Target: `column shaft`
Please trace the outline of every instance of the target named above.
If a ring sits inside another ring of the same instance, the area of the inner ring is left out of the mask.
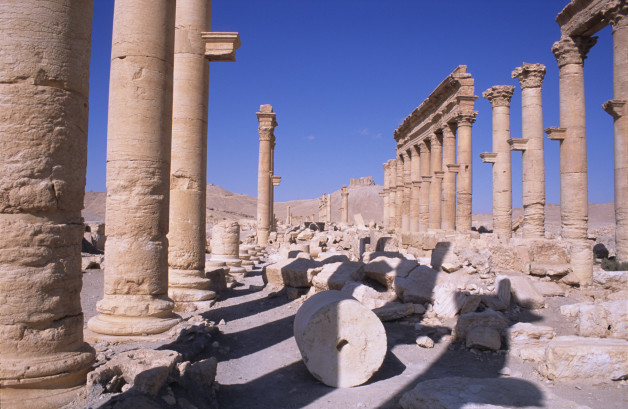
[[[436,176],[442,169],[442,161],[443,157],[442,148],[442,142],[440,136],[434,133],[431,138],[431,149],[430,172],[432,179],[430,184],[429,203],[429,229],[441,229],[441,215],[442,179]]]
[[[442,183],[442,193],[441,224],[441,228],[452,232],[455,228],[456,202],[456,174],[448,170],[447,165],[452,165],[456,164],[456,146],[455,135],[451,128],[451,124],[445,124],[443,131],[443,170],[445,171]]]
[[[428,230],[429,225],[429,215],[430,193],[430,170],[431,164],[430,151],[426,141],[422,141],[419,146],[420,152],[420,169],[421,181],[419,197],[419,231],[423,232]]]
[[[389,170],[390,174],[389,178],[390,182],[389,189],[389,231],[394,231],[396,228],[396,165],[396,159],[392,159],[388,161],[389,165]]]
[[[168,284],[168,294],[175,302],[176,310],[195,309],[201,305],[188,303],[208,300],[216,297],[214,292],[207,290],[211,282],[205,277],[206,217],[207,128],[208,108],[209,65],[205,55],[205,42],[201,37],[201,33],[210,31],[211,3],[205,0],[177,0],[176,12],[173,88],[173,110],[172,139],[168,261],[169,265]]]
[[[467,231],[471,230],[472,224],[472,129],[472,125],[474,121],[474,115],[470,114],[464,114],[458,117],[457,155],[459,168],[457,176],[457,195],[456,218],[456,231]]]
[[[83,316],[80,299],[82,281],[81,264],[81,243],[84,228],[81,213],[84,195],[86,170],[90,48],[93,1],[74,2],[67,0],[28,1],[0,3],[0,24],[2,28],[0,63],[0,171],[0,334],[0,408],[37,408],[60,407],[75,398],[77,386],[84,383],[94,358],[93,350],[83,342]]]
[[[259,245],[267,245],[272,221],[271,217],[272,205],[272,154],[274,139],[274,129],[277,124],[276,119],[276,114],[273,112],[272,105],[260,105],[260,110],[257,114],[259,125],[258,129],[259,135],[258,185],[257,212],[257,241]]]
[[[383,201],[383,222],[384,230],[387,230],[389,227],[389,172],[388,163],[383,163],[384,173],[384,180]]]
[[[408,153],[404,153],[403,156],[403,186],[404,184],[403,193],[402,218],[402,231],[406,233],[410,231],[410,212],[411,190],[411,162]]]
[[[421,181],[420,162],[418,147],[414,146],[410,149],[411,167],[411,180],[412,186],[411,186],[410,209],[410,232],[418,232],[420,224],[420,211],[419,207],[420,197],[420,185]]]
[[[348,200],[349,194],[348,190],[346,186],[343,186],[342,189],[341,193],[342,199],[342,218],[341,222],[347,224],[349,223]]]
[[[89,328],[95,332],[111,335],[136,335],[161,333],[179,322],[172,313],[174,303],[167,297],[168,283],[168,242],[171,138],[172,130],[172,92],[175,0],[156,2],[148,0],[117,0],[114,7],[113,39],[110,83],[107,152],[107,211],[106,215],[107,237],[107,266],[104,279],[104,298],[96,305],[100,314],[89,321]]]
[[[395,214],[396,216],[396,220],[395,225],[397,233],[401,233],[402,229],[403,201],[403,197],[405,192],[405,188],[403,180],[404,174],[403,163],[403,159],[400,153],[397,157],[396,164],[396,210]]]

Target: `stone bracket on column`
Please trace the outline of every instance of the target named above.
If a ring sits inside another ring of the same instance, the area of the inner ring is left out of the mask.
[[[485,153],[480,153],[479,155],[482,160],[483,163],[489,163],[493,164],[496,163],[497,157],[497,153],[489,152],[483,152]]]
[[[460,165],[458,164],[448,164],[447,167],[449,172],[456,173],[458,173],[460,169]]]
[[[281,181],[281,178],[282,177],[273,175],[271,178],[273,186],[279,186]]]
[[[528,143],[528,139],[520,138],[511,138],[507,140],[510,146],[512,152],[513,151],[525,151],[527,148]]]
[[[423,182],[431,182],[432,178],[432,176],[422,176],[421,178]]]
[[[434,177],[437,179],[441,179],[441,181],[444,177],[445,172],[443,171],[435,171],[434,173]]]
[[[619,119],[621,117],[626,115],[626,101],[622,100],[609,100],[602,105],[603,109],[615,119]]]
[[[554,127],[549,127],[544,130],[544,131],[547,135],[549,140],[554,140],[561,141],[565,139],[566,132],[566,128]]]
[[[206,44],[205,49],[205,55],[209,61],[216,62],[235,62],[236,51],[241,45],[239,33],[235,32],[205,32],[200,35],[205,41]]]

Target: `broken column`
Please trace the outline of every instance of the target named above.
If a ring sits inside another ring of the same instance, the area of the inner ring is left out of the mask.
[[[173,108],[169,219],[168,276],[168,293],[175,303],[175,309],[179,311],[208,307],[207,301],[216,296],[209,288],[210,282],[205,275],[207,138],[209,67],[208,61],[234,61],[225,59],[224,50],[231,47],[233,54],[239,45],[238,33],[218,33],[222,42],[217,42],[212,33],[201,34],[210,30],[211,2],[206,0],[178,0],[176,9],[173,90]],[[206,42],[212,43],[210,50],[221,48],[220,53],[207,53]]]
[[[432,177],[430,185],[429,200],[429,229],[441,229],[441,199],[442,179],[437,175],[442,169],[442,141],[439,135],[435,132],[431,134],[430,145],[431,158],[430,163],[430,172]]]
[[[82,282],[81,265],[81,244],[84,228],[81,213],[84,195],[86,170],[90,47],[93,1],[71,2],[64,0],[32,1],[2,2],[0,6],[0,24],[2,28],[0,63],[0,121],[3,127],[0,136],[0,293],[0,408],[39,408],[60,407],[75,398],[78,385],[84,384],[94,358],[93,350],[83,340],[83,316],[80,300]]]
[[[386,354],[387,348],[386,332],[380,320],[374,313],[348,294],[332,290],[317,293],[305,301],[297,312],[294,321],[294,336],[305,365],[313,376],[326,385],[333,387],[350,387],[360,385],[369,380],[381,365]]]
[[[348,200],[349,193],[346,185],[343,185],[342,188],[341,192],[342,204],[342,209],[341,222],[345,224],[349,224]]]
[[[263,246],[267,244],[272,221],[270,205],[272,184],[271,161],[272,146],[274,142],[274,129],[277,125],[276,116],[271,105],[268,104],[260,106],[260,110],[257,114],[259,125],[258,129],[259,133],[259,148],[258,181],[257,216],[257,243]]]
[[[461,113],[456,117],[458,134],[457,139],[458,144],[457,149],[457,160],[458,170],[456,183],[457,187],[456,226],[456,231],[470,231],[472,226],[472,125],[475,121],[475,113]]]
[[[419,231],[423,232],[427,231],[429,224],[429,213],[430,191],[430,184],[431,180],[430,171],[430,150],[426,140],[422,140],[419,145],[420,157],[420,172],[421,178],[419,206]]]
[[[179,319],[172,313],[174,304],[167,296],[168,286],[168,218],[171,140],[172,126],[172,89],[175,12],[175,1],[117,0],[114,9],[113,36],[108,118],[106,227],[107,231],[107,266],[104,276],[104,297],[97,305],[98,315],[89,321],[88,328],[94,332],[111,335],[144,335],[164,332],[176,324]]]
[[[217,224],[212,227],[212,233],[210,242],[211,246],[210,265],[215,266],[221,266],[224,262],[229,268],[229,272],[235,274],[244,273],[245,269],[242,266],[242,261],[239,256],[240,242],[240,227],[238,222],[228,220]]]
[[[443,137],[442,145],[444,170],[442,185],[442,197],[441,220],[441,228],[444,230],[453,231],[455,228],[456,202],[456,173],[450,170],[449,165],[456,165],[456,146],[455,135],[451,128],[452,124],[446,123],[442,129]]]
[[[418,232],[420,225],[420,210],[419,206],[420,198],[420,194],[421,176],[419,150],[417,146],[412,146],[410,150],[411,170],[411,184],[412,182],[410,201],[410,232]]]
[[[614,118],[614,196],[616,225],[615,234],[617,260],[624,262],[628,261],[628,59],[626,50],[628,49],[628,6],[625,2],[616,4],[607,11],[606,18],[610,20],[612,26],[613,44],[613,99],[604,103],[604,109]]]
[[[522,139],[512,139],[512,150],[522,150],[522,170],[523,181],[522,186],[524,215],[523,238],[545,238],[544,224],[545,220],[545,180],[543,119],[542,106],[542,84],[545,73],[545,66],[541,64],[530,64],[524,63],[521,67],[516,68],[512,73],[512,78],[518,78],[522,91]]]
[[[481,155],[484,162],[492,163],[493,178],[492,183],[492,194],[493,232],[501,239],[508,239],[512,237],[512,184],[511,155],[509,143],[510,135],[510,103],[514,90],[514,86],[494,86],[483,92],[482,96],[490,101],[492,108],[492,146],[493,152]]]

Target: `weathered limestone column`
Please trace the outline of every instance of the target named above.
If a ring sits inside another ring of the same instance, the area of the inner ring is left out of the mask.
[[[522,151],[522,169],[523,181],[522,186],[524,215],[523,238],[545,238],[544,224],[545,218],[545,180],[543,119],[542,104],[542,84],[545,73],[545,66],[541,64],[530,64],[524,63],[521,67],[516,68],[512,74],[512,78],[518,78],[522,89],[522,140],[513,139],[513,149]]]
[[[331,203],[332,199],[332,195],[330,193],[328,196],[327,194],[326,209],[326,221],[329,223],[333,222],[332,221],[331,215],[332,213]]]
[[[383,201],[383,217],[384,229],[388,231],[389,225],[389,189],[390,184],[389,179],[389,171],[388,162],[382,164],[384,171],[384,188],[382,193]]]
[[[260,106],[260,110],[257,114],[259,125],[258,129],[259,133],[259,142],[258,187],[257,214],[257,244],[262,245],[267,245],[272,219],[271,221],[270,207],[272,183],[271,162],[272,147],[274,136],[274,129],[277,125],[276,116],[271,105],[266,104]]]
[[[219,266],[225,263],[229,268],[229,272],[233,274],[245,273],[245,268],[241,267],[242,261],[239,256],[240,236],[240,226],[236,221],[228,220],[217,224],[212,227],[210,265]]]
[[[611,23],[613,31],[613,100],[607,101],[604,105],[604,109],[614,117],[614,195],[616,226],[616,259],[623,262],[628,261],[628,55],[626,51],[628,47],[628,5],[624,2],[620,4],[618,3],[608,11],[607,17]]]
[[[396,187],[397,185],[396,194],[396,225],[397,233],[401,233],[403,227],[402,223],[403,209],[403,198],[405,191],[405,187],[403,179],[404,177],[404,168],[403,157],[401,153],[399,153],[396,160]]]
[[[168,225],[169,187],[172,122],[172,95],[175,1],[119,0],[115,2],[110,86],[107,155],[107,211],[106,215],[107,241],[106,245],[107,263],[104,280],[104,298],[96,305],[100,314],[89,321],[88,326],[94,332],[111,335],[144,335],[164,332],[176,324],[179,319],[172,313],[174,304],[167,296],[168,286]]]
[[[342,188],[341,192],[342,206],[342,213],[341,222],[347,224],[349,223],[348,201],[349,193],[346,185],[343,185]]]
[[[410,232],[419,232],[420,220],[420,210],[419,206],[420,198],[421,173],[420,166],[420,154],[417,146],[413,146],[410,150],[411,170],[411,181],[412,185],[410,203]]]
[[[492,86],[481,95],[490,101],[492,108],[492,155],[486,155],[482,156],[483,161],[492,163],[493,179],[492,190],[493,232],[501,239],[508,239],[512,237],[512,182],[511,155],[509,142],[510,136],[510,103],[514,90],[514,86]]]
[[[403,192],[402,219],[402,231],[406,233],[410,231],[410,212],[411,190],[411,160],[409,155],[406,151],[402,154],[403,160],[403,185],[404,183]]]
[[[389,231],[394,231],[396,228],[396,167],[396,159],[392,159],[388,161],[389,169],[389,222],[388,227]]]
[[[447,123],[442,129],[443,135],[443,164],[445,172],[443,176],[442,187],[441,229],[445,230],[452,231],[455,229],[456,201],[456,173],[449,169],[449,165],[456,165],[456,146],[455,135],[451,128],[452,125]]]
[[[472,125],[475,120],[475,113],[462,113],[457,116],[457,123],[458,135],[457,140],[458,144],[457,149],[457,158],[459,167],[457,177],[457,196],[456,219],[456,231],[470,231],[472,226]]]
[[[427,141],[424,140],[419,143],[420,159],[420,167],[421,183],[420,188],[419,211],[419,231],[423,232],[427,231],[429,224],[429,214],[430,192],[430,181],[431,183],[430,169],[431,165],[430,150],[427,144]]]
[[[432,178],[430,185],[430,191],[429,195],[430,199],[429,206],[429,229],[441,229],[441,202],[442,178],[436,177],[438,173],[442,171],[442,143],[438,134],[433,133],[430,140],[431,155],[430,166],[430,171]]]
[[[84,384],[94,358],[93,350],[83,340],[83,315],[80,302],[81,280],[81,242],[84,230],[81,212],[83,205],[86,169],[90,49],[93,1],[74,2],[67,0],[0,2],[0,24],[2,28],[0,62],[0,206],[0,356],[0,408],[39,408],[60,407],[75,398],[77,385]]]
[[[289,226],[293,225],[292,224],[292,221],[291,206],[287,206],[286,224]]]

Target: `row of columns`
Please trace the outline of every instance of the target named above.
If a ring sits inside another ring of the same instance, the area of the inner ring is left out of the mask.
[[[472,194],[471,161],[471,145],[472,125],[475,119],[475,113],[457,114],[455,122],[435,125],[432,134],[406,150],[398,152],[397,158],[384,163],[384,216],[386,229],[404,232],[420,232],[435,229],[466,231],[471,230],[471,198]],[[456,139],[455,130],[459,133]]]

